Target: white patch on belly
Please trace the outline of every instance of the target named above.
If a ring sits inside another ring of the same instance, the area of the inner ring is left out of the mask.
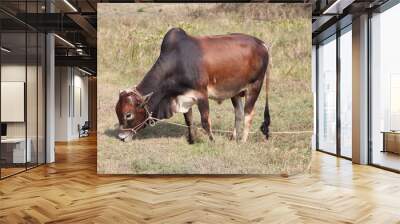
[[[196,103],[199,96],[199,93],[191,90],[187,92],[182,95],[177,96],[173,101],[172,104],[172,108],[173,112],[178,113],[184,113],[188,112],[191,107]]]

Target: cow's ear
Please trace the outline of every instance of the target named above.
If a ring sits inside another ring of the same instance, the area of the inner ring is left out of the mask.
[[[119,90],[119,95],[120,95],[126,90],[121,90],[123,89]]]
[[[142,103],[143,105],[148,103],[151,98],[151,96],[155,93],[153,92],[152,92],[148,94],[144,96],[143,97],[143,102]]]

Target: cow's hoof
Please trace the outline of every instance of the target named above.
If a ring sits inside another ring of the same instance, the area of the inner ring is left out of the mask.
[[[188,138],[187,140],[188,144],[194,144],[195,143],[193,139],[192,138]]]
[[[269,141],[269,137],[271,137],[269,135],[265,135],[265,137],[263,141],[266,143]]]
[[[215,142],[215,139],[213,135],[209,135],[209,139],[211,142]]]

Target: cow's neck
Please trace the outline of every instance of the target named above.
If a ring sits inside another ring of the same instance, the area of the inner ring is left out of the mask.
[[[136,88],[142,95],[146,95],[150,93],[153,93],[148,103],[149,110],[153,112],[155,111],[158,105],[164,96],[165,95],[162,90],[165,88],[163,88],[164,72],[161,66],[159,66],[157,62],[146,75]]]

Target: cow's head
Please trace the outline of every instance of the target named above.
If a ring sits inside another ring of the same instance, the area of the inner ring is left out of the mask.
[[[152,93],[148,94],[144,96],[135,90],[121,90],[119,94],[119,99],[117,103],[115,108],[116,112],[119,122],[119,130],[118,137],[122,140],[129,140],[135,132],[141,129],[145,126],[144,122],[145,122],[149,115],[146,109],[148,101],[151,97]],[[131,130],[135,129],[135,131]]]

